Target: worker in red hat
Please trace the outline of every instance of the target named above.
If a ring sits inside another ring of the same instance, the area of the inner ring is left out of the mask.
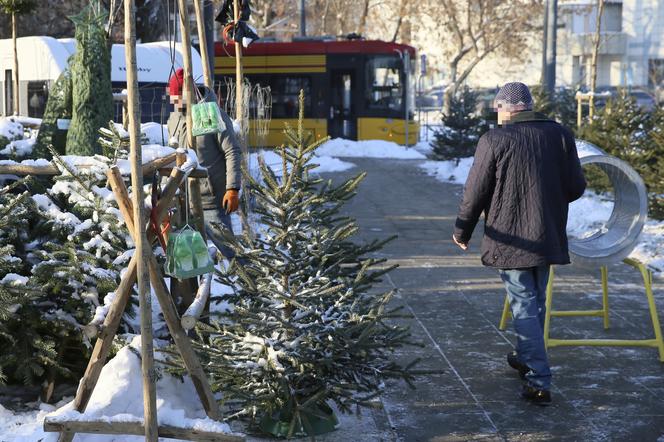
[[[209,176],[203,181],[202,194],[204,209],[212,209],[205,211],[206,232],[221,253],[229,259],[233,256],[232,251],[224,245],[222,237],[217,230],[211,228],[210,223],[220,223],[232,231],[230,214],[238,209],[239,203],[239,192],[241,184],[241,152],[239,143],[233,127],[233,123],[227,113],[221,110],[222,120],[226,129],[220,133],[204,135],[196,137],[196,149],[200,165],[206,168]],[[169,80],[167,91],[174,108],[169,117],[167,124],[170,139],[177,139],[178,146],[188,148],[186,129],[186,108],[189,104],[183,95],[184,75],[183,69],[177,69]],[[216,94],[208,88],[203,88],[203,100],[211,102],[217,102]]]

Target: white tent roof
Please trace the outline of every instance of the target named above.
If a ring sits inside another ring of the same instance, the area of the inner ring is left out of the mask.
[[[66,67],[69,56],[73,55],[76,49],[76,42],[73,38],[57,39],[47,36],[19,37],[16,44],[19,56],[19,74],[21,81],[55,80]],[[171,73],[171,44],[174,52],[174,70],[183,66],[181,47],[181,43],[170,44],[166,41],[142,44],[137,44],[137,54],[138,82],[143,83],[166,83]],[[114,44],[111,51],[112,61],[111,82],[126,82],[126,69],[124,45]],[[13,69],[13,48],[11,39],[0,40],[0,70]],[[202,67],[200,54],[192,47],[192,64],[194,80],[202,84]]]

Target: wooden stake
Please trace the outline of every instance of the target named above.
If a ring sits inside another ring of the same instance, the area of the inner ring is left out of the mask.
[[[243,120],[242,116],[244,111],[243,106],[243,76],[242,53],[242,44],[236,41],[234,47],[235,49],[236,63],[236,120],[239,122],[241,129],[243,129]],[[239,22],[240,16],[239,0],[234,0],[234,19],[237,24]],[[243,133],[242,130],[239,132]]]
[[[15,115],[19,115],[20,100],[19,99],[20,94],[19,81],[18,61],[17,46],[17,32],[16,13],[11,13],[12,30],[13,50],[14,60],[13,58],[14,66],[13,80],[14,84],[13,97],[12,96],[14,106],[13,113]]]
[[[210,66],[207,48],[208,44],[205,31],[204,15],[203,8],[201,4],[203,0],[193,0],[194,5],[199,42],[199,50],[202,60],[205,85],[212,90],[214,90],[214,78],[212,73],[210,70]]]
[[[106,421],[58,421],[51,417],[46,417],[44,424],[45,430],[51,432],[65,431],[81,433],[102,434],[135,435],[144,435],[144,430],[143,426],[140,422]],[[160,437],[194,441],[215,442],[239,442],[245,440],[245,435],[229,433],[231,434],[216,433],[200,430],[175,427],[168,425],[159,425],[158,432]]]
[[[191,45],[190,24],[186,0],[178,0],[180,21],[182,32],[182,43],[184,78],[184,97],[186,105],[186,129],[188,146],[180,146],[180,147],[196,149],[196,141],[191,131],[193,125],[191,107],[195,103],[196,99],[194,88],[195,87],[192,76]]]
[[[201,234],[206,241],[207,237],[205,226],[204,212],[201,193],[200,182],[196,179],[190,177],[188,181],[189,189],[189,196],[191,209],[195,224],[196,224],[196,228]]]
[[[125,46],[128,99],[131,174],[133,193],[133,219],[135,220],[134,241],[136,245],[137,265],[137,275],[141,320],[141,353],[142,359],[145,441],[158,442],[156,402],[156,378],[154,370],[154,362],[152,328],[152,314],[149,279],[146,262],[152,254],[146,236],[145,227],[144,200],[142,166],[142,150],[140,140],[140,106],[138,94],[138,86],[136,52],[135,5],[134,0],[125,0],[124,8],[125,22]],[[189,41],[185,40],[188,48]]]

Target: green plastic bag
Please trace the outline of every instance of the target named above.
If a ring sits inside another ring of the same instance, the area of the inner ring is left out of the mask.
[[[215,102],[202,102],[192,106],[192,133],[194,136],[198,136],[223,132],[225,129],[225,125],[222,119],[220,110],[218,104]]]
[[[207,246],[201,234],[187,225],[183,229],[177,232],[172,232],[168,238],[166,254],[166,264],[165,273],[178,279],[186,279],[210,273],[214,270],[214,265],[208,251]]]

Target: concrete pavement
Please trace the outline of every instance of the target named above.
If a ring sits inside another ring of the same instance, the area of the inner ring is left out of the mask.
[[[437,181],[418,169],[418,161],[364,159],[352,158],[358,167],[345,173],[331,175],[336,181],[365,169],[369,174],[356,197],[346,207],[346,212],[356,218],[361,229],[360,237],[368,239],[400,235],[379,254],[401,266],[385,279],[381,288],[397,287],[401,290],[394,302],[405,306],[414,318],[402,321],[410,325],[413,337],[425,346],[401,349],[397,357],[405,362],[417,357],[422,358],[420,369],[444,369],[442,374],[423,376],[417,381],[417,390],[410,390],[404,383],[390,382],[383,398],[384,411],[365,413],[361,422],[347,416],[344,424],[368,430],[355,438],[338,432],[326,436],[324,440],[389,440],[408,441],[503,440],[518,441],[563,440],[596,441],[606,440],[645,441],[664,440],[664,364],[660,363],[655,348],[559,347],[549,351],[554,378],[552,407],[542,408],[524,402],[519,396],[521,382],[515,372],[506,365],[505,356],[515,339],[511,329],[503,333],[497,329],[505,292],[495,271],[482,267],[479,259],[480,225],[471,243],[471,250],[464,254],[450,240],[461,187]],[[610,286],[611,329],[604,331],[601,318],[552,318],[551,336],[564,338],[649,338],[653,334],[642,283],[635,270],[623,264],[609,269]],[[556,309],[601,308],[599,272],[586,273],[566,266],[557,270],[554,303]],[[654,281],[659,311],[664,313],[664,281]]]

